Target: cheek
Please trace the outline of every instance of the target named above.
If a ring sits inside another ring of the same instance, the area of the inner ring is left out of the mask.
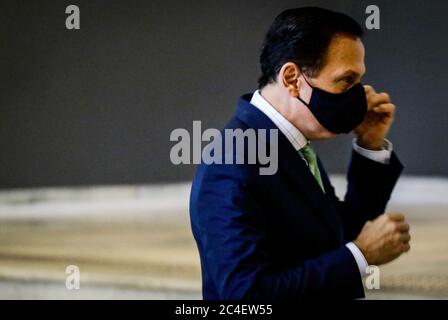
[[[311,88],[307,85],[303,86],[302,87],[300,90],[300,95],[301,99],[308,103],[310,102],[312,94],[312,88]]]

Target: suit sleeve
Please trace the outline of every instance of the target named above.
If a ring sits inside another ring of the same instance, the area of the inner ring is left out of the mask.
[[[345,232],[345,237],[346,241],[351,241],[356,238],[366,221],[374,219],[385,212],[387,204],[397,181],[403,169],[403,166],[394,152],[392,152],[390,160],[388,164],[384,164],[367,158],[355,151],[353,151],[351,160],[347,176],[348,185],[346,194],[343,201],[339,201],[334,193],[334,189],[331,190],[332,195],[336,200],[336,202],[343,219]]]
[[[238,177],[226,170],[226,165],[216,166],[214,174],[205,175],[197,201],[197,208],[199,215],[199,241],[201,245],[202,256],[207,262],[210,274],[217,288],[221,299],[267,300],[276,299],[295,299],[326,295],[334,297],[357,298],[364,296],[361,279],[356,262],[349,249],[343,246],[287,269],[277,270],[271,260],[267,243],[267,234],[268,226],[266,214],[260,204],[261,195],[257,193],[255,187]]]

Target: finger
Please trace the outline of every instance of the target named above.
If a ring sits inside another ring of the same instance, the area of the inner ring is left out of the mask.
[[[364,88],[366,95],[370,95],[376,93],[373,87],[369,85],[364,85]]]
[[[394,249],[394,251],[398,256],[402,254],[403,253],[408,252],[410,249],[410,244],[408,243],[399,243]]]
[[[375,105],[383,103],[390,103],[391,100],[389,95],[388,94],[383,92],[384,93],[380,93],[369,96],[369,103]]]
[[[390,220],[395,221],[401,221],[405,220],[405,216],[401,213],[395,212],[390,212],[385,214],[387,215],[387,216]]]
[[[394,114],[395,112],[396,107],[394,104],[390,103],[384,103],[379,105],[378,105],[373,108],[373,111],[377,113],[381,113]]]
[[[411,239],[411,238],[410,234],[406,232],[407,233],[400,233],[398,239],[398,241],[404,243],[408,243]]]
[[[372,221],[366,221],[363,227],[364,228],[368,228],[372,225]]]
[[[401,221],[403,222],[399,222],[395,223],[395,230],[399,232],[409,232],[410,228],[409,224],[405,222]]]
[[[366,91],[366,100],[369,102],[370,101],[372,97],[373,97],[377,94],[373,89],[370,91]],[[369,103],[369,105],[374,105],[370,103]]]
[[[403,243],[401,246],[401,251],[404,252],[408,252],[410,249],[410,244],[408,243]]]

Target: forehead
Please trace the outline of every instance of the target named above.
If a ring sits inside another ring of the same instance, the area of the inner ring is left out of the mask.
[[[365,71],[364,60],[365,54],[365,50],[361,40],[357,38],[355,38],[345,35],[335,35],[331,41],[327,53],[325,65],[321,71],[321,73],[336,75],[346,72],[350,70],[362,75]]]

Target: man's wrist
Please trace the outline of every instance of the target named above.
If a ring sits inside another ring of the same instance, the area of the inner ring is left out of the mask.
[[[357,144],[361,147],[368,150],[376,151],[380,151],[384,149],[386,143],[384,139],[373,141],[366,140],[358,137],[357,140]]]

